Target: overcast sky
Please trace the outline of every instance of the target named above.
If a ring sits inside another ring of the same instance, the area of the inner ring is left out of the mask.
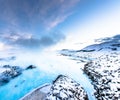
[[[120,1],[118,0],[0,0],[0,13],[1,11],[0,18],[0,51],[3,51],[11,49],[28,49],[28,50],[45,48],[49,46],[59,44],[61,40],[62,41],[66,43],[75,42],[81,42],[82,40],[87,41],[90,39],[106,36],[117,34],[119,34],[120,32],[119,25],[120,27]]]

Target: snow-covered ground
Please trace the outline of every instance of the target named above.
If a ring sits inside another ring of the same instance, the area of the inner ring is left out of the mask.
[[[74,60],[79,64],[84,63],[83,70],[89,77],[92,81],[92,85],[93,84],[96,91],[95,90],[95,95],[98,100],[119,100],[120,96],[120,55],[120,35],[115,36],[110,38],[102,39],[100,40],[99,38],[100,43],[94,44],[86,47],[80,50],[69,50],[65,49],[61,51],[61,54],[64,56],[68,56],[73,60]]]
[[[95,60],[86,64],[84,68],[85,73],[93,80],[93,84],[94,84],[96,90],[95,94],[97,98],[101,100],[103,99],[108,100],[112,99],[113,100],[118,100],[120,97],[120,59],[118,55],[120,55],[120,51],[119,53],[117,52],[110,52],[108,53],[107,53],[103,55],[102,55]]]
[[[46,96],[45,100],[88,100],[88,97],[86,93],[79,83],[78,83],[72,79],[68,77],[63,75],[59,75],[53,83],[49,92]]]

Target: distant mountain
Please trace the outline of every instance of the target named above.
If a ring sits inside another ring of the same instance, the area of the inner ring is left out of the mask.
[[[99,51],[103,51],[107,50],[112,51],[120,50],[120,35],[118,35],[111,37],[108,38],[96,39],[95,42],[97,44],[93,44],[86,47],[80,50],[74,50],[74,47],[73,50],[64,49],[60,52],[62,53],[63,52],[88,52]]]
[[[79,51],[88,52],[96,51],[100,51],[103,50],[101,51],[108,50],[113,51],[120,50],[119,46],[120,48],[120,35],[116,35],[116,36],[109,38],[111,37],[107,38],[104,38],[95,40],[95,42],[98,44],[94,44],[86,47]]]

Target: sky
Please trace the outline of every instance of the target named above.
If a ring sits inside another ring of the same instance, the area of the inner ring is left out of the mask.
[[[21,50],[25,49],[29,51],[34,50],[32,51],[37,50],[39,51],[44,49],[48,47],[51,47],[56,46],[53,48],[74,48],[72,44],[84,42],[89,42],[87,41],[102,37],[112,36],[120,33],[120,28],[119,30],[120,22],[120,1],[118,0],[0,0],[0,52],[10,50],[16,51],[17,50]]]

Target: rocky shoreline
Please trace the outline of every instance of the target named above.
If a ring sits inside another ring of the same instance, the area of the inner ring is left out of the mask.
[[[31,69],[36,68],[34,65],[30,65],[24,69],[23,69],[19,66],[18,66],[5,65],[1,66],[0,67],[0,86],[4,85],[14,78],[17,77],[22,74],[23,71]]]
[[[45,84],[42,86],[38,87],[30,92],[20,99],[21,100],[44,100],[45,96],[46,98],[47,93],[50,89],[51,88],[51,84]]]
[[[42,87],[38,88],[34,90],[33,91],[22,98],[19,100],[88,100],[88,97],[86,93],[79,83],[78,83],[72,79],[67,76],[61,75],[59,75],[53,82],[51,85],[46,85]]]
[[[114,53],[107,55],[103,55],[98,58],[95,60],[86,64],[85,63],[84,71],[89,77],[93,82],[94,87],[95,87],[96,92],[95,93],[96,98],[99,100],[118,100],[120,97],[120,79],[119,81],[120,77],[120,69],[119,65],[120,63],[120,59],[118,57],[119,53]],[[115,65],[115,66],[112,65],[116,64]]]
[[[15,66],[5,65],[1,67],[0,66],[0,70],[2,70],[0,74],[0,86],[1,86],[7,83],[12,79],[20,75],[21,74],[22,74],[23,69],[18,66]]]
[[[82,86],[81,88],[81,85],[72,79],[68,77],[63,75],[59,75],[53,83],[53,85],[51,87],[50,92],[46,95],[46,99],[44,100],[88,100],[88,98],[87,94],[84,90]]]
[[[84,72],[92,81],[93,87],[94,85],[95,92],[94,94],[97,100],[119,100],[120,96],[120,55],[120,43],[119,38],[110,38],[112,39],[106,42],[107,41],[105,41],[101,43],[88,46],[80,50],[71,50],[65,49],[61,51],[60,52],[62,56],[68,56],[71,58],[69,59],[75,60],[79,65],[79,63],[83,63],[85,65],[80,68],[84,71]]]

